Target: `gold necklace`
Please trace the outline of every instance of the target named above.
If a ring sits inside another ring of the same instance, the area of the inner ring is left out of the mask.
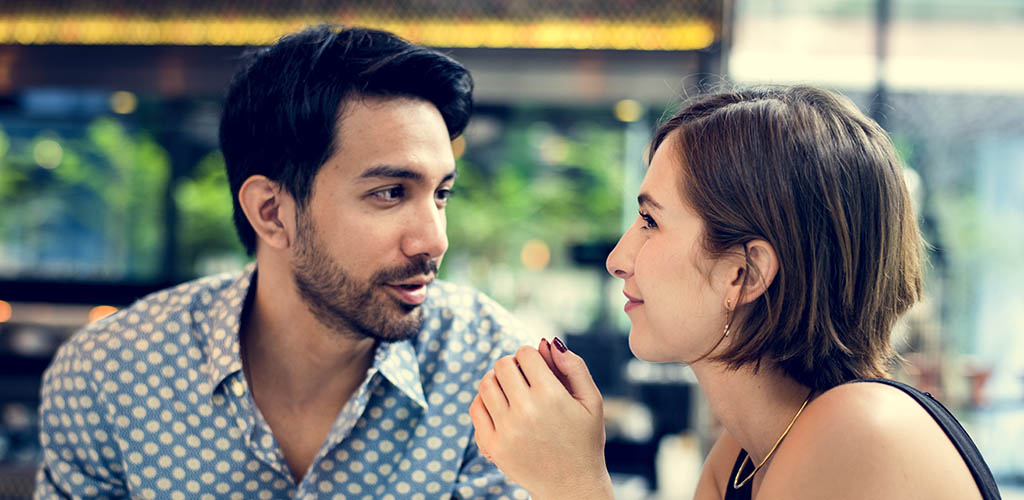
[[[788,433],[810,400],[811,394],[809,394],[784,431],[779,437],[771,449],[761,462],[756,465],[751,473],[740,482],[740,475],[749,460],[752,463],[749,452],[738,469],[733,482],[733,488],[738,489],[742,487],[753,478],[758,471],[768,460]]]

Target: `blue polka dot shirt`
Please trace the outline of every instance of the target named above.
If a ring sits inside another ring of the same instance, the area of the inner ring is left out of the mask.
[[[243,272],[204,278],[150,295],[116,314],[85,327],[60,348],[44,376],[40,413],[42,460],[37,477],[36,498],[239,499],[413,499],[466,498],[526,499],[526,492],[508,481],[477,449],[468,412],[478,381],[500,356],[515,352],[522,335],[509,313],[487,297],[468,288],[436,281],[429,287],[422,331],[412,340],[380,344],[366,378],[342,410],[306,474],[297,485],[272,432],[253,401],[242,371],[238,338],[240,317],[255,267],[251,265]]]

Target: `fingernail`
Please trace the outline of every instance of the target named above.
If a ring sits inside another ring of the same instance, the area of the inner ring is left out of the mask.
[[[565,345],[558,337],[554,337],[553,342],[553,343],[557,349],[563,353],[567,351],[567,347]]]
[[[547,344],[548,342],[546,338],[542,337],[541,341],[543,344]]]

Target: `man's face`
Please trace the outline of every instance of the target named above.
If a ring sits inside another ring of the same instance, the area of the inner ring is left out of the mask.
[[[415,98],[355,98],[346,104],[337,139],[337,152],[324,164],[316,178],[308,205],[298,212],[292,267],[298,291],[320,322],[336,331],[388,340],[401,340],[417,334],[422,318],[422,303],[447,247],[445,208],[455,177],[455,163],[446,126],[438,110],[432,104]]]

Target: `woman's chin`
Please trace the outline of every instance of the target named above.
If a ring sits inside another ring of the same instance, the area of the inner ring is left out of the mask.
[[[671,361],[671,359],[666,359],[666,353],[663,347],[656,342],[652,342],[647,332],[640,332],[634,327],[630,329],[629,338],[629,346],[632,353],[637,359],[648,362],[662,362]]]

